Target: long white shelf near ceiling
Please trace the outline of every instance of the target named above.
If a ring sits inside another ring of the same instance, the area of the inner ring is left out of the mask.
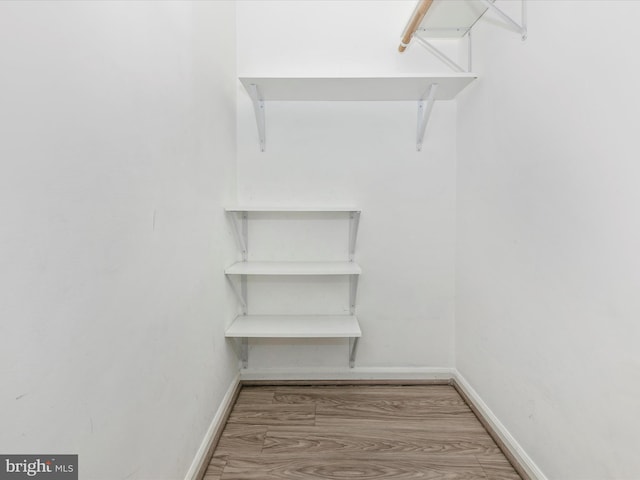
[[[451,100],[477,76],[470,73],[450,75],[424,75],[393,77],[380,76],[376,77],[241,77],[240,80],[248,92],[252,89],[251,85],[257,86],[263,100],[282,101],[417,101],[426,98],[433,83],[440,85],[434,96],[434,100]]]
[[[252,100],[256,117],[261,151],[265,150],[266,141],[265,120],[265,102],[270,101],[414,101],[418,103],[418,118],[417,151],[421,150],[424,133],[434,101],[442,100],[452,100],[478,76],[472,73],[463,72],[445,75],[424,75],[357,77],[239,77]]]

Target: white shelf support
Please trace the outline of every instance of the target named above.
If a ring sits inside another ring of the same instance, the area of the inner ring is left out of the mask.
[[[355,248],[358,229],[359,225],[360,214],[359,210],[350,212],[349,229],[349,261],[352,262],[355,260]]]
[[[466,72],[463,68],[431,43],[417,33],[412,37],[418,44],[426,49],[437,58],[453,70],[460,73]]]
[[[240,280],[241,290],[240,290],[242,298],[241,304],[242,304],[242,315],[248,315],[248,294],[247,279],[247,275],[241,275]]]
[[[257,84],[250,84],[248,87],[248,91],[252,100],[257,124],[261,152],[265,152],[266,142],[265,113],[265,103]]]
[[[248,339],[247,337],[243,337],[239,339],[240,353],[241,360],[243,369],[247,369],[248,367]]]
[[[520,34],[523,41],[527,39],[526,12],[526,0],[521,0],[521,24],[519,24],[515,21],[498,7],[494,4],[492,0],[480,0],[481,2],[494,12],[513,28],[516,32]]]
[[[242,286],[239,290],[238,288],[230,276],[227,275],[226,277],[236,297],[240,303],[242,307],[243,314],[246,315],[248,305],[246,297],[246,287],[243,289]],[[244,295],[242,291],[245,290]],[[246,283],[246,278],[245,279],[245,285]],[[242,279],[240,283],[242,284]]]
[[[426,99],[418,101],[418,110],[417,133],[417,141],[416,148],[419,153],[421,151],[425,132],[433,106],[438,85],[437,83],[432,83],[429,89],[429,92]]]
[[[349,340],[349,366],[350,368],[354,368],[355,364],[355,360],[356,356],[357,348],[359,337],[350,337]]]
[[[243,261],[247,261],[248,257],[248,212],[244,211],[239,212],[241,217],[241,223],[238,222],[237,215],[232,211],[230,216],[234,229],[234,233],[237,240],[241,248],[242,256]]]
[[[349,275],[349,304],[350,314],[355,315],[356,306],[356,302],[358,282],[359,276],[357,275]]]

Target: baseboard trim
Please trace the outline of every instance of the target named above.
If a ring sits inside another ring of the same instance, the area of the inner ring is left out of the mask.
[[[548,480],[546,476],[542,472],[501,422],[462,375],[456,370],[454,375],[451,380],[451,384],[465,400],[484,427],[491,436],[523,480]]]
[[[204,476],[211,457],[217,445],[226,423],[240,391],[241,388],[240,373],[232,381],[219,406],[215,414],[192,463],[185,477],[185,480],[202,480]]]
[[[444,367],[440,368],[422,367],[396,368],[392,367],[356,367],[352,369],[310,368],[278,369],[253,369],[241,370],[240,379],[243,384],[262,382],[292,382],[292,383],[325,381],[329,383],[369,383],[382,381],[404,383],[411,381],[441,381],[441,383],[448,383],[455,373],[455,369]]]

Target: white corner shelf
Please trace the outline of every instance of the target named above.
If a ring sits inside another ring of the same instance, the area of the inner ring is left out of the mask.
[[[349,338],[349,366],[354,367],[358,340],[362,334],[355,312],[358,278],[362,271],[360,266],[354,261],[356,241],[361,211],[354,207],[330,207],[308,206],[284,207],[252,206],[232,206],[225,209],[234,227],[234,232],[242,253],[242,260],[231,265],[225,269],[225,274],[242,308],[242,314],[236,317],[225,333],[225,337],[238,339],[240,346],[240,355],[243,367],[248,367],[248,338]],[[302,262],[248,261],[249,227],[250,214],[257,212],[309,213],[312,219],[315,213],[334,212],[347,214],[349,219],[349,261],[306,261]],[[349,276],[349,315],[256,315],[248,313],[248,277],[261,275],[290,276]],[[239,288],[231,278],[240,277]]]
[[[442,100],[452,100],[477,77],[474,73],[464,72],[445,75],[422,75],[359,77],[240,77],[241,82],[247,91],[253,103],[257,125],[261,152],[266,150],[265,102],[270,101],[413,101],[418,103],[418,124],[416,144],[417,151],[421,150],[425,130],[434,102]]]
[[[247,315],[237,317],[226,331],[226,337],[271,338],[355,338],[361,336],[361,331],[356,315]]]
[[[470,72],[472,68],[471,30],[476,23],[489,11],[498,16],[507,28],[519,34],[524,41],[527,37],[526,14],[526,0],[520,0],[521,8],[521,23],[517,22],[496,5],[494,0],[433,0],[419,24],[415,26],[415,30],[410,37],[457,73]],[[467,36],[468,49],[466,69],[445,54],[430,41],[434,39],[460,39]],[[403,39],[413,25],[423,0],[419,0],[418,4],[403,33]],[[408,46],[402,42],[403,47]]]
[[[430,38],[461,38],[468,34],[471,29],[480,18],[485,14],[489,7],[483,0],[434,0],[423,20],[418,28],[426,36]]]
[[[434,0],[417,29],[430,38],[461,38],[469,34],[472,28],[481,17],[489,10],[495,13],[513,30],[526,38],[526,5],[525,0],[521,0],[522,18],[522,24],[519,24],[505,13],[495,4],[495,0]]]
[[[331,275],[361,275],[361,269],[359,265],[353,262],[343,261],[345,262],[262,262],[250,261],[248,262],[237,262],[225,269],[225,274],[230,275],[291,275],[289,276],[303,275],[307,276],[312,275],[318,276]]]

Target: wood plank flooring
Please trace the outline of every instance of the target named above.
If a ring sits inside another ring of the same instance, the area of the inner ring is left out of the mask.
[[[203,480],[359,479],[498,480],[520,480],[518,475],[466,404],[453,387],[444,385],[378,386],[279,386],[275,387],[243,386]]]

